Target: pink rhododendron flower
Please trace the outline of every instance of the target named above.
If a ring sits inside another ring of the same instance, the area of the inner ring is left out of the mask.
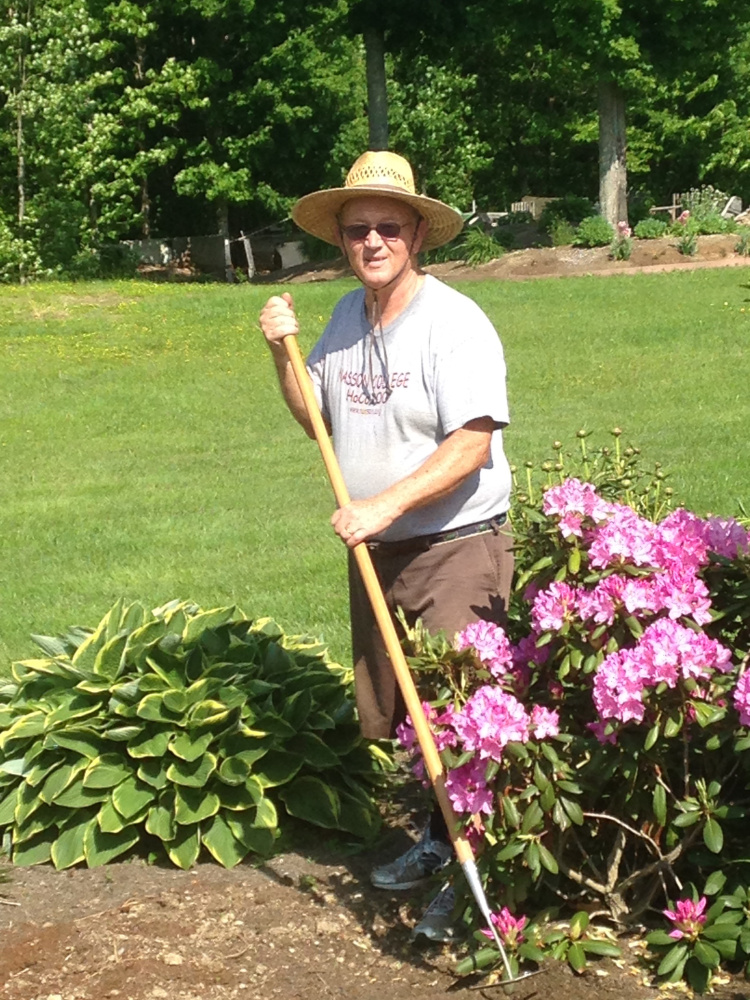
[[[544,646],[540,648],[536,646],[536,640],[534,636],[524,636],[516,645],[511,647],[514,668],[518,669],[527,667],[531,663],[538,665],[543,665],[547,660],[549,656],[549,646]]]
[[[589,564],[594,568],[606,569],[611,566],[618,566],[626,563],[638,566],[653,566],[658,564],[657,545],[659,540],[658,527],[645,519],[638,516],[631,508],[620,505],[610,505],[610,514],[606,521],[591,532],[589,552]]]
[[[571,477],[558,486],[552,487],[545,492],[543,502],[543,510],[546,515],[559,515],[562,534],[566,537],[573,535],[582,536],[581,526],[584,517],[597,522],[603,520],[609,512],[610,505],[597,494],[593,485]]]
[[[559,713],[555,710],[550,710],[540,705],[536,705],[532,708],[531,717],[531,727],[534,738],[539,740],[548,737],[553,737],[559,735]]]
[[[506,947],[513,950],[524,941],[523,929],[527,922],[527,916],[517,918],[512,915],[506,906],[499,911],[490,914],[491,920],[496,929],[501,940]],[[483,928],[481,933],[490,939],[494,939],[491,931],[487,928]]]
[[[691,214],[689,210],[684,210],[677,218],[677,222],[681,224],[686,224],[689,219]]]
[[[422,702],[422,707],[433,735],[438,753],[447,747],[456,745],[457,737],[451,726],[454,714],[453,705],[447,705],[442,714],[427,702]],[[415,729],[409,714],[405,720],[396,727],[396,736],[404,748],[419,753],[419,746]],[[422,780],[425,776],[424,762],[419,755],[412,768],[414,774]]]
[[[669,616],[674,619],[684,616],[693,618],[697,624],[703,625],[712,620],[710,609],[711,605],[708,589],[701,579],[690,569],[674,567],[668,571],[660,574],[655,581],[655,591],[663,607],[669,612]]]
[[[607,656],[598,669],[594,678],[593,695],[594,703],[602,720],[615,719],[623,723],[633,720],[640,722],[645,714],[645,707],[642,700],[644,680],[640,662],[634,650],[625,649],[617,651]]]
[[[738,680],[734,693],[734,706],[738,713],[740,724],[744,726],[750,726],[750,672],[745,672]]]
[[[539,633],[550,630],[555,631],[560,629],[566,621],[572,621],[576,610],[576,590],[565,582],[552,582],[547,589],[539,592],[534,599],[531,614],[532,621],[535,631]]]
[[[627,221],[619,221],[616,228],[618,237],[622,239],[626,239],[630,237],[632,233],[631,227],[628,225]]]
[[[694,942],[699,936],[706,919],[705,912],[707,900],[704,895],[697,903],[690,899],[678,900],[674,910],[664,909],[663,913],[675,926],[668,936],[677,940],[684,938]]]
[[[446,779],[446,789],[456,812],[492,814],[493,810],[493,794],[485,779],[486,763],[477,757],[465,764],[448,772]]]
[[[481,759],[491,758],[499,761],[508,742],[526,742],[529,737],[529,717],[523,706],[516,698],[497,687],[483,686],[471,695],[463,708],[455,713],[452,724],[463,749],[478,751]]]
[[[710,551],[731,560],[736,559],[740,552],[747,552],[750,547],[750,536],[744,527],[732,518],[724,519],[715,517],[707,519],[704,523],[705,527],[704,538]]]
[[[500,678],[506,675],[513,664],[513,658],[510,644],[504,631],[499,625],[486,621],[482,620],[468,624],[462,632],[458,633],[455,640],[455,647],[458,651],[471,647],[475,649],[480,659],[494,677]]]

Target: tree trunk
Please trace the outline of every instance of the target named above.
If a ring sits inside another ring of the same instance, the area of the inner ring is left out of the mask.
[[[19,237],[23,240],[25,227],[26,175],[25,148],[24,137],[24,108],[25,86],[25,53],[22,45],[19,55],[19,87],[16,120],[17,183],[17,213]],[[19,263],[19,280],[22,285],[26,282],[25,264],[22,253]]]
[[[384,30],[370,26],[364,33],[366,60],[367,94],[369,130],[369,149],[374,150],[388,150],[388,109],[386,83]]]
[[[599,194],[601,215],[614,227],[618,222],[627,221],[627,190],[625,100],[623,92],[615,81],[602,76],[599,81],[599,149],[600,181]]]

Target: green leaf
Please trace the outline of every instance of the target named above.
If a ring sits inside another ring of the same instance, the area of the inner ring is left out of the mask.
[[[726,882],[726,875],[720,870],[716,870],[710,874],[706,880],[704,888],[704,895],[709,896],[716,895],[722,891]]]
[[[720,965],[721,957],[717,949],[700,938],[693,943],[693,954],[701,964],[707,968],[714,969]]]
[[[92,826],[96,826],[96,818],[88,817],[68,827],[60,833],[51,848],[51,860],[57,870],[68,868],[85,860],[84,841],[86,833]]]
[[[51,806],[43,805],[37,809],[21,824],[16,824],[13,833],[13,843],[21,843],[34,837],[58,822],[60,818],[60,811]]]
[[[224,782],[231,785],[243,785],[250,774],[250,765],[240,756],[232,756],[224,759],[219,767],[218,776]]]
[[[205,753],[201,758],[190,762],[179,759],[171,763],[167,771],[167,778],[175,784],[198,788],[204,787],[208,779],[216,768],[217,760],[213,754]]]
[[[130,821],[124,819],[115,808],[111,800],[109,798],[102,806],[97,815],[97,822],[101,830],[106,833],[118,833],[128,826]]]
[[[583,825],[584,821],[583,811],[578,803],[563,796],[559,796],[559,801],[566,814],[575,825]]]
[[[338,797],[333,789],[318,778],[311,776],[304,776],[293,781],[278,793],[290,815],[321,827],[335,829],[338,825],[340,807]]]
[[[466,976],[500,962],[501,958],[500,952],[495,948],[488,948],[479,949],[480,950],[458,962],[454,969],[454,973],[458,976]]]
[[[501,800],[502,808],[505,821],[508,826],[514,829],[520,828],[521,818],[515,803],[511,797],[507,796],[503,796]]]
[[[188,825],[197,823],[216,814],[219,810],[221,803],[217,794],[200,789],[184,786],[175,786],[175,820],[180,825]]]
[[[112,802],[119,813],[126,819],[132,819],[144,811],[152,802],[156,796],[154,788],[140,781],[134,776],[130,776],[117,786],[112,793]]]
[[[15,865],[24,866],[29,866],[46,863],[51,860],[51,848],[58,835],[56,829],[48,828],[36,837],[13,847],[13,861]]]
[[[173,724],[177,722],[181,719],[181,713],[171,711],[166,705],[164,701],[164,694],[157,692],[145,695],[139,703],[136,710],[137,716],[148,721],[172,723]]]
[[[267,828],[255,827],[251,819],[247,814],[240,813],[224,816],[226,823],[235,838],[249,850],[266,858],[272,853],[276,837],[277,831]]]
[[[133,773],[132,769],[124,760],[121,754],[111,753],[94,758],[89,764],[83,776],[83,784],[85,788],[112,788],[118,784]]]
[[[325,742],[317,736],[311,733],[300,733],[285,743],[285,748],[292,753],[300,755],[311,768],[324,769],[338,766],[340,762],[339,756],[327,746]]]
[[[94,759],[107,750],[106,743],[98,733],[91,729],[70,729],[63,733],[58,731],[47,734],[44,746],[51,747],[59,746],[71,750],[88,758]]]
[[[164,789],[168,783],[167,775],[168,761],[163,759],[153,758],[144,758],[137,771],[137,777],[146,783],[158,790]]]
[[[222,806],[233,811],[243,811],[254,807],[263,798],[263,790],[261,786],[254,778],[250,776],[243,786],[230,786],[216,785],[215,790],[221,801]]]
[[[22,824],[38,809],[42,806],[42,801],[31,786],[24,784],[20,788],[17,795],[14,817],[16,824]]]
[[[85,859],[89,867],[92,868],[107,864],[135,846],[139,840],[139,830],[135,827],[128,827],[118,832],[105,832],[94,823],[89,825],[84,836],[84,847]]]
[[[672,939],[667,931],[660,929],[649,933],[646,937],[646,942],[652,946],[674,946],[674,939]]]
[[[735,940],[739,939],[742,933],[742,928],[734,923],[722,922],[718,922],[713,924],[705,926],[700,933],[702,937],[713,942],[718,942],[722,940]]]
[[[703,830],[703,839],[706,846],[712,853],[719,854],[723,847],[724,840],[722,828],[718,822],[712,817],[708,817]]]
[[[260,761],[254,775],[262,787],[273,787],[287,783],[295,776],[304,762],[301,757],[278,750],[270,750]]]
[[[688,948],[686,944],[682,943],[677,943],[666,953],[657,969],[657,974],[661,976],[667,975],[676,969],[678,965],[686,959],[688,952]]]
[[[542,866],[548,871],[553,874],[557,874],[559,870],[558,864],[555,858],[549,850],[540,842],[538,845],[539,851],[539,858]]]
[[[173,863],[181,869],[186,870],[193,866],[197,860],[200,850],[200,826],[196,825],[178,827],[177,833],[174,839],[165,843],[166,850]]]
[[[183,760],[190,762],[202,757],[214,738],[214,734],[208,733],[198,734],[194,732],[180,732],[169,746],[170,752]]]
[[[525,811],[522,822],[521,831],[525,834],[530,832],[543,823],[544,815],[542,810],[538,802],[532,801]]]
[[[586,967],[586,956],[583,948],[581,944],[576,942],[570,945],[567,952],[567,960],[572,969],[577,973],[582,973]]]
[[[225,868],[232,868],[242,860],[248,852],[248,848],[234,836],[228,822],[220,815],[216,815],[207,826],[202,834],[202,841],[217,862]]]
[[[581,945],[586,953],[601,957],[609,957],[616,958],[621,957],[621,949],[612,943],[600,940],[588,939],[581,940]]]
[[[660,729],[657,721],[649,730],[644,741],[644,750],[648,751],[654,746],[658,738]]]
[[[158,729],[154,727],[146,727],[142,734],[128,742],[127,749],[129,755],[135,758],[154,757],[161,757],[166,753],[172,733],[170,729]]]
[[[54,802],[55,806],[61,806],[72,809],[79,809],[89,805],[100,803],[108,798],[108,790],[102,789],[84,788],[83,783],[83,775],[79,774],[62,792],[55,796]]]
[[[113,681],[119,674],[128,637],[123,634],[110,639],[97,653],[93,666],[93,673]]]
[[[658,824],[662,827],[666,825],[666,811],[667,807],[666,792],[662,784],[657,783],[654,788],[652,800],[653,811]]]
[[[0,800],[0,828],[10,824],[14,821],[14,815],[16,807],[18,794],[20,786],[16,785]]]
[[[61,792],[71,784],[75,777],[83,771],[88,764],[88,758],[82,757],[72,763],[65,763],[49,774],[37,792],[40,799],[50,805]]]
[[[200,639],[203,632],[207,630],[214,630],[238,618],[236,606],[221,608],[201,612],[190,618],[182,634],[183,641],[186,646],[194,643]]]
[[[278,816],[276,808],[272,801],[268,797],[263,797],[258,801],[254,821],[254,826],[272,829],[278,826]]]
[[[178,829],[174,815],[174,805],[175,797],[173,793],[161,797],[158,803],[149,809],[145,825],[146,831],[150,834],[157,837],[163,841],[171,841],[176,837]]]
[[[589,917],[586,911],[580,910],[573,915],[570,921],[570,934],[572,938],[579,938],[589,925]]]

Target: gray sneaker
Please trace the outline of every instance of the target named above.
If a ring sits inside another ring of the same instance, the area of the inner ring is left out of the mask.
[[[434,942],[447,943],[453,941],[456,936],[453,915],[456,900],[455,891],[450,884],[446,883],[427,908],[419,923],[414,927],[411,933],[411,940],[415,941],[418,936],[422,935]]]
[[[428,825],[419,841],[393,862],[373,869],[370,876],[372,885],[377,888],[391,890],[407,890],[419,884],[446,865],[452,859],[453,851],[451,845],[431,838]]]

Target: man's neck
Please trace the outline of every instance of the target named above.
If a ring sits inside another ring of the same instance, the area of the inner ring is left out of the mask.
[[[421,286],[424,278],[424,273],[420,271],[414,262],[410,261],[409,265],[399,277],[390,285],[378,290],[366,287],[365,301],[369,319],[373,324],[380,323],[383,327],[394,321],[409,304]]]

